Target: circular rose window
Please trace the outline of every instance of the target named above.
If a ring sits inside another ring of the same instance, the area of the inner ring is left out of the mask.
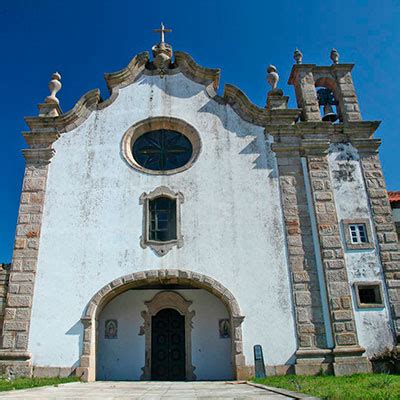
[[[138,170],[145,173],[157,175],[169,175],[181,172],[191,167],[197,159],[201,149],[201,144],[200,137],[196,129],[183,120],[171,117],[152,117],[138,122],[127,130],[122,139],[121,146],[122,154],[129,165]]]
[[[146,132],[138,138],[133,144],[132,149],[132,153],[135,160],[138,164],[144,168],[156,171],[164,171],[173,170],[182,167],[188,163],[192,156],[193,148],[189,139],[181,133],[172,130],[162,129]]]

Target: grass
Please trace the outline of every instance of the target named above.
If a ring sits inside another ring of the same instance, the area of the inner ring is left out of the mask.
[[[391,400],[400,399],[400,375],[376,374],[357,374],[355,375],[338,377],[325,375],[319,376],[296,376],[292,375],[268,377],[264,379],[254,379],[254,382],[307,394],[328,400]]]
[[[78,378],[74,377],[68,377],[66,378],[17,378],[13,380],[9,380],[2,378],[0,380],[0,391],[5,391],[21,389],[26,389],[43,386],[49,386],[51,385],[56,386],[63,383],[75,382],[79,380]]]

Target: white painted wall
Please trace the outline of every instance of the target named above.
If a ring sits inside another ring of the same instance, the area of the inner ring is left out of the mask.
[[[139,312],[146,310],[145,301],[149,301],[160,291],[156,290],[130,290],[117,297],[108,304],[102,312],[99,321],[99,328],[97,362],[97,379],[102,380],[140,380],[145,362],[145,336],[139,336],[140,327],[144,321]],[[195,368],[195,374],[198,380],[221,380],[232,379],[231,339],[221,339],[219,335],[218,320],[230,317],[227,310],[221,301],[205,290],[175,290],[186,299],[193,302],[189,310],[194,311],[192,335],[192,363]],[[108,318],[118,320],[118,339],[104,339],[105,322]]]
[[[193,270],[210,276],[225,286],[235,295],[245,319],[243,326],[244,351],[248,364],[253,364],[252,345],[263,345],[266,364],[272,365],[284,364],[291,360],[296,348],[296,343],[278,183],[273,156],[265,142],[263,129],[241,120],[230,106],[219,104],[208,97],[203,87],[178,74],[162,78],[143,76],[135,83],[122,89],[116,100],[107,108],[95,112],[79,127],[61,136],[54,145],[56,152],[49,169],[33,307],[29,347],[35,365],[66,366],[77,365],[82,343],[81,315],[90,298],[104,285],[122,275],[148,269],[173,268]],[[121,140],[128,127],[150,116],[171,116],[185,120],[198,130],[202,140],[202,151],[194,165],[183,173],[167,176],[157,176],[141,173],[127,165],[120,153]],[[150,192],[162,184],[184,194],[185,201],[182,207],[182,231],[185,243],[181,249],[174,249],[162,258],[156,256],[150,248],[142,249],[138,241],[142,231],[142,208],[138,199],[143,192]]]
[[[373,249],[367,250],[350,250],[345,247],[345,259],[350,283],[352,287],[352,294],[356,325],[360,345],[366,349],[366,354],[370,356],[388,346],[393,344],[393,337],[390,327],[389,305],[384,287],[383,274],[382,268],[377,250]],[[373,227],[373,223],[357,151],[349,144],[335,144],[330,147],[329,161],[335,202],[339,220],[348,219],[367,218],[370,222],[373,235],[372,239],[376,247],[378,246]],[[356,303],[353,282],[366,282],[381,281],[385,299],[385,308],[358,309]],[[344,234],[341,223],[341,235],[343,243],[345,243]]]

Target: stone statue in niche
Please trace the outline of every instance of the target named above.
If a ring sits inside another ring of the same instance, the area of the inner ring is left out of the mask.
[[[230,330],[230,323],[229,319],[220,319],[219,322],[219,332],[220,338],[229,338],[231,337]]]
[[[106,320],[105,325],[105,338],[108,339],[117,339],[118,337],[118,321],[116,320]]]

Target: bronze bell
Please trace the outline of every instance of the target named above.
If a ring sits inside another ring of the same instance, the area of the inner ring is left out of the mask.
[[[323,112],[322,121],[327,121],[333,123],[338,120],[338,116],[334,111],[332,106],[337,104],[332,91],[330,89],[326,88],[322,88],[317,91],[317,93],[318,101],[320,106],[323,106]]]
[[[322,118],[322,121],[328,121],[332,123],[333,123],[338,119],[338,115],[333,111],[333,109],[332,105],[328,104],[323,106],[323,110],[324,114]]]

